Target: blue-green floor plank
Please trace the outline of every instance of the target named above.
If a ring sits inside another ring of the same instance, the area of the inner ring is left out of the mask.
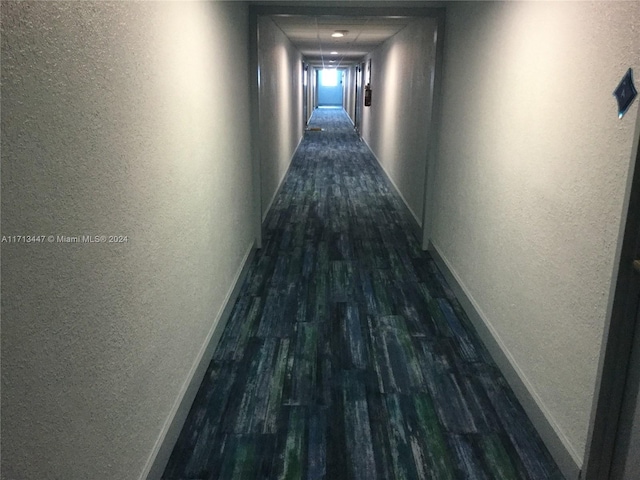
[[[373,155],[355,133],[342,109],[315,110],[311,123],[323,131],[307,131],[263,226],[263,248],[256,253],[210,365],[164,473],[163,480],[381,480],[420,479],[449,480],[562,480],[562,475],[482,343],[430,255],[422,250],[403,211],[402,199],[391,189]]]

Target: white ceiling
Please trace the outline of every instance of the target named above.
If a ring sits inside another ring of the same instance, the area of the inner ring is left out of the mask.
[[[271,15],[272,19],[303,55],[309,64],[315,66],[345,66],[355,63],[382,43],[400,31],[413,21],[416,17],[391,17],[373,16],[369,17],[341,16],[281,15]],[[343,38],[330,37],[336,31],[348,31]],[[337,51],[338,55],[330,55],[331,51]]]

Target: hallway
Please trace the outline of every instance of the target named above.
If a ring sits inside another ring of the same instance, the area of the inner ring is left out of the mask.
[[[264,246],[257,254],[162,479],[376,479],[563,479],[514,396],[475,334],[467,319],[427,252],[422,251],[401,211],[401,199],[389,187],[372,154],[357,137],[343,109],[318,109],[292,162],[289,173],[265,223]]]
[[[487,1],[467,2],[272,1],[54,2],[3,0],[0,5],[1,164],[1,480],[160,480],[195,399],[193,411],[166,478],[248,477],[335,478],[374,474],[379,478],[417,477],[437,468],[459,478],[554,477],[532,424],[566,480],[609,480],[639,478],[634,455],[626,453],[628,399],[637,390],[626,376],[637,315],[622,305],[623,291],[638,280],[629,241],[639,175],[640,111],[637,97],[623,117],[613,94],[640,72],[640,2]],[[358,123],[362,144],[339,117],[323,131],[303,132],[315,99],[315,71],[332,64],[343,72],[345,112]],[[366,147],[370,148],[396,188],[389,191]],[[227,325],[201,395],[196,395]],[[362,93],[369,84],[372,104],[365,108]],[[333,140],[350,140],[340,152]],[[419,242],[411,236],[422,226]]]

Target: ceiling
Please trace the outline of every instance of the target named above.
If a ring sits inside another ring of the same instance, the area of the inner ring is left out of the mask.
[[[416,17],[396,16],[353,16],[271,15],[272,19],[303,55],[306,62],[313,66],[319,67],[346,66],[355,63],[373,50],[379,45],[400,31],[413,21]],[[337,31],[346,31],[344,37],[334,38],[330,35]],[[332,50],[338,54],[332,55]]]

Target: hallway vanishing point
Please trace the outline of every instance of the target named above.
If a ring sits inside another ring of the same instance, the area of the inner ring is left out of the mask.
[[[370,151],[359,139],[343,109],[317,109],[302,142],[265,223],[263,248],[257,251],[240,294],[165,471],[163,480],[256,479],[389,479],[505,479],[559,480],[563,478],[510,388],[494,364],[428,253],[421,250],[396,192],[389,185]]]

